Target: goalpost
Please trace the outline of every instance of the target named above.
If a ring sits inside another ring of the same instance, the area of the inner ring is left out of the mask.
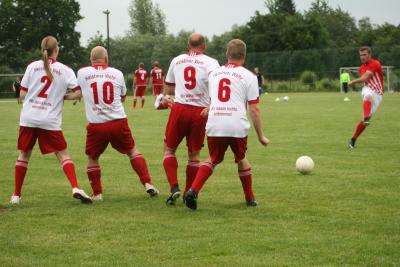
[[[385,91],[393,93],[394,92],[394,88],[392,88],[391,83],[391,72],[393,71],[394,67],[395,66],[382,66],[382,69],[384,77],[384,83]],[[351,80],[352,80],[360,76],[359,71],[358,73],[359,67],[340,67],[339,70],[339,78],[342,73],[343,70],[347,70],[348,74],[349,73]],[[342,83],[340,87],[341,92],[343,92]]]

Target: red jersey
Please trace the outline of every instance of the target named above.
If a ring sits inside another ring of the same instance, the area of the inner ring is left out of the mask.
[[[158,67],[155,67],[151,70],[150,75],[152,82],[153,85],[164,85],[164,81],[163,78],[164,74],[162,69]]]
[[[370,88],[380,94],[383,95],[384,91],[384,80],[381,63],[377,60],[371,59],[369,62],[360,66],[359,71],[361,75],[365,74],[368,71],[373,73],[372,77],[366,80],[364,84],[364,86],[366,86]]]
[[[136,82],[136,86],[146,86],[147,82],[147,71],[143,69],[137,69],[134,74],[135,74]]]

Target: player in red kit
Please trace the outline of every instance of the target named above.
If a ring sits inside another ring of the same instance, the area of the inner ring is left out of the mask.
[[[372,56],[371,48],[367,47],[362,47],[359,51],[360,55],[360,59],[362,64],[359,69],[361,76],[360,78],[353,80],[349,83],[349,87],[350,86],[357,83],[363,83],[364,86],[362,90],[363,104],[363,118],[361,122],[357,125],[355,132],[353,136],[350,140],[348,144],[349,148],[353,149],[357,140],[361,134],[370,123],[370,120],[372,116],[377,110],[383,98],[384,90],[384,80],[381,63],[377,60],[373,59]]]
[[[54,153],[59,161],[63,170],[71,185],[73,197],[81,200],[82,203],[92,203],[90,197],[86,195],[84,191],[80,189],[78,184],[74,165],[67,150],[67,145],[61,128],[62,120],[63,100],[74,100],[81,97],[80,89],[74,72],[68,67],[56,61],[59,53],[58,41],[53,36],[47,36],[42,41],[41,45],[42,59],[31,63],[27,68],[21,83],[21,99],[25,99],[20,117],[20,125],[18,143],[19,156],[15,166],[15,189],[10,202],[15,205],[20,203],[22,187],[27,170],[33,147],[38,139],[40,150],[42,154]],[[67,93],[67,89],[71,89],[75,92]]]
[[[81,88],[85,104],[86,116],[89,123],[87,127],[86,150],[88,157],[87,174],[93,190],[92,200],[103,200],[102,192],[101,173],[99,162],[100,157],[110,143],[112,147],[121,153],[126,154],[129,158],[132,168],[137,174],[147,193],[151,196],[156,196],[159,192],[152,184],[146,161],[142,154],[137,150],[129,128],[127,118],[122,103],[125,99],[127,90],[122,72],[114,68],[108,66],[108,59],[107,50],[103,47],[99,46],[92,49],[91,54],[91,66],[80,69],[78,73],[78,81]]]
[[[163,93],[164,85],[164,75],[163,70],[159,67],[159,63],[160,62],[156,61],[154,63],[154,68],[151,70],[150,75],[150,85],[152,89],[152,94],[153,94],[156,99],[157,97],[157,96]]]
[[[259,92],[258,83],[256,75],[243,67],[246,55],[246,44],[242,41],[238,39],[233,39],[228,44],[226,55],[228,60],[227,64],[213,71],[209,76],[209,94],[211,101],[208,113],[208,118],[206,129],[208,138],[209,158],[206,162],[202,164],[189,190],[185,195],[185,202],[186,206],[192,209],[197,209],[197,195],[206,181],[212,174],[215,167],[223,161],[226,150],[230,147],[234,154],[238,169],[238,174],[241,181],[247,205],[256,207],[257,203],[252,188],[252,173],[251,166],[246,158],[247,140],[248,132],[250,125],[246,115],[248,107],[259,141],[264,146],[268,145],[269,141],[264,135],[262,128],[262,123],[261,114],[259,108]]]
[[[134,98],[133,103],[131,107],[131,110],[136,108],[137,100],[138,97],[141,97],[141,108],[144,108],[146,92],[147,84],[147,76],[148,76],[147,72],[144,68],[144,64],[140,62],[139,67],[135,72],[134,75],[133,87],[134,93]]]
[[[172,106],[165,133],[164,157],[163,164],[170,187],[170,194],[167,200],[167,204],[174,205],[177,199],[181,194],[177,178],[178,163],[175,153],[181,141],[185,138],[188,151],[188,160],[186,168],[186,182],[185,193],[189,188],[199,168],[199,163],[200,151],[203,146],[205,131],[206,119],[199,114],[209,105],[210,101],[208,94],[208,74],[213,70],[219,67],[218,61],[203,54],[206,48],[205,38],[201,34],[193,33],[190,37],[188,43],[189,53],[181,55],[173,59],[171,63],[165,79],[165,82],[168,87],[166,98],[170,95],[175,95],[175,104]]]

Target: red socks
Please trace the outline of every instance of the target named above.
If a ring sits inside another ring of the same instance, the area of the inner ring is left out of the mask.
[[[101,173],[101,171],[100,166],[96,165],[93,166],[88,166],[87,169],[87,175],[91,186],[93,191],[93,195],[97,195],[102,193]]]
[[[64,172],[68,179],[70,183],[72,188],[79,188],[76,175],[75,168],[73,162],[69,159],[67,159],[63,161],[62,160],[61,164]]]
[[[15,188],[14,195],[19,196],[21,196],[21,192],[25,176],[27,171],[28,163],[27,161],[17,160],[15,166]]]
[[[136,108],[137,101],[136,97],[133,101],[133,108]]]
[[[195,178],[200,166],[200,161],[196,160],[189,160],[187,164],[186,171],[186,183],[185,187],[184,194],[189,190]]]
[[[178,185],[177,171],[178,167],[178,163],[175,155],[171,154],[169,154],[165,156],[163,161],[163,165],[171,190],[174,186]]]
[[[249,169],[243,170],[239,170],[239,175],[242,185],[246,200],[249,201],[249,200],[253,200],[255,199],[254,195],[252,191],[252,172],[250,167]]]
[[[142,110],[144,108],[145,100],[143,97],[141,100],[142,105],[141,106]]]
[[[364,118],[370,117],[371,113],[371,101],[369,100],[365,100],[363,104]]]
[[[208,162],[204,162],[200,167],[198,171],[195,179],[192,184],[191,188],[197,193],[200,191],[204,184],[207,180],[212,174],[213,173],[214,165]]]
[[[147,164],[142,154],[139,154],[135,156],[130,160],[131,165],[133,169],[137,174],[142,184],[145,185],[145,183],[150,183],[151,185],[151,178],[148,169]]]
[[[356,130],[353,137],[356,141],[358,138],[365,129],[367,127],[365,126],[363,121],[362,121],[357,125]]]

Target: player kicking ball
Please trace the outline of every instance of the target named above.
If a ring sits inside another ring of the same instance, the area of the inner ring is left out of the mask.
[[[187,207],[193,209],[197,209],[197,196],[206,181],[212,174],[215,167],[223,161],[226,150],[230,147],[234,154],[235,160],[237,164],[239,177],[241,181],[245,196],[247,206],[258,206],[252,190],[252,173],[251,166],[246,157],[247,137],[250,124],[247,118],[247,105],[260,143],[264,146],[268,145],[269,141],[264,135],[262,128],[262,122],[259,107],[259,94],[257,77],[251,72],[243,67],[246,55],[246,44],[237,38],[228,43],[226,55],[228,60],[227,64],[213,71],[209,76],[209,92],[211,100],[211,104],[208,111],[208,120],[206,125],[206,129],[209,151],[209,159],[201,165],[189,191],[185,195],[185,202]],[[203,115],[207,114],[206,110]]]
[[[136,148],[128,123],[127,117],[122,103],[125,101],[127,90],[122,72],[114,68],[108,66],[108,56],[107,51],[104,47],[98,46],[91,50],[91,59],[92,66],[81,68],[78,72],[78,81],[81,87],[83,96],[85,103],[86,116],[89,123],[87,127],[86,150],[88,157],[87,174],[93,191],[92,200],[99,201],[103,199],[102,193],[101,172],[99,162],[100,157],[110,143],[113,148],[129,157],[132,168],[137,174],[147,193],[152,197],[158,195],[159,191],[153,186],[146,162],[143,156]]]
[[[362,47],[359,51],[360,55],[360,59],[362,64],[359,69],[361,76],[360,78],[353,80],[349,83],[349,87],[357,83],[363,83],[364,85],[362,90],[363,104],[363,119],[357,126],[355,132],[353,136],[350,140],[348,144],[349,148],[352,149],[354,148],[357,140],[361,134],[366,128],[370,124],[370,120],[372,116],[377,110],[383,98],[384,90],[384,80],[381,63],[377,60],[373,59],[371,49],[370,47]]]
[[[15,189],[10,202],[13,204],[19,204],[21,199],[21,192],[33,148],[37,140],[42,154],[54,153],[59,161],[63,170],[71,185],[73,197],[81,200],[82,203],[93,203],[83,190],[79,189],[74,165],[67,150],[67,144],[61,129],[63,100],[74,100],[80,98],[81,94],[75,74],[70,68],[56,61],[59,53],[58,41],[53,36],[47,36],[42,41],[41,45],[42,59],[31,63],[27,68],[21,83],[21,99],[25,99],[20,117],[20,125],[18,142],[19,156],[15,166]],[[68,89],[75,91],[67,94]]]

